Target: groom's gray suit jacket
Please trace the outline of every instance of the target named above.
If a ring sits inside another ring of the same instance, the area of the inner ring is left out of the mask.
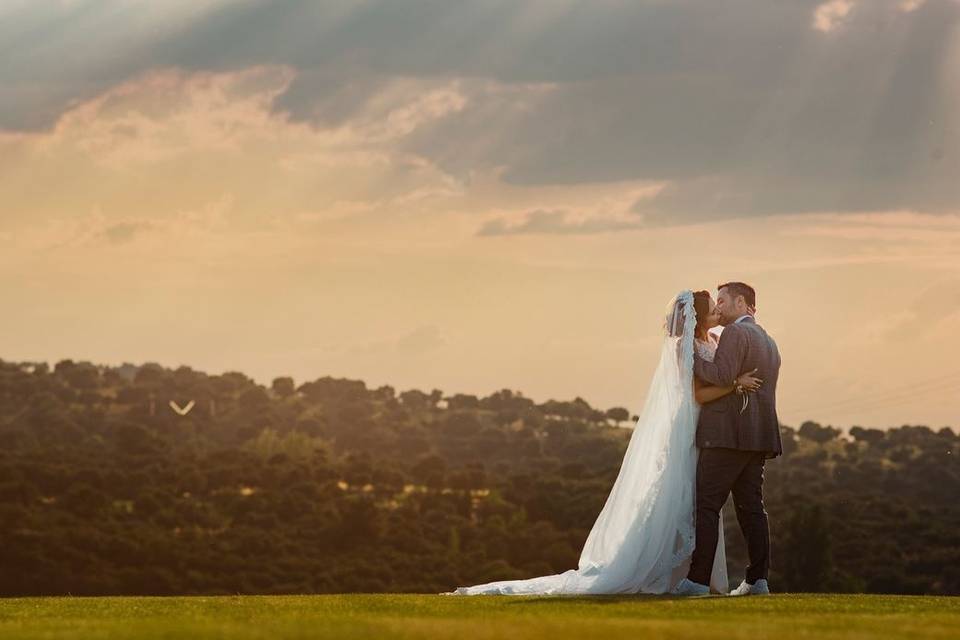
[[[757,369],[756,376],[763,381],[759,391],[748,394],[749,402],[741,414],[743,395],[731,393],[702,406],[697,427],[696,443],[699,448],[727,448],[765,452],[769,458],[782,454],[782,445],[776,406],[776,389],[781,361],[777,344],[751,316],[724,328],[712,363],[695,354],[694,372],[697,377],[708,384],[719,386],[732,386],[739,375]]]

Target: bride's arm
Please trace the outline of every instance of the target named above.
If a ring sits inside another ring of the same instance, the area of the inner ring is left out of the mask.
[[[741,375],[735,381],[735,385],[727,386],[715,386],[706,384],[694,376],[694,397],[698,404],[704,404],[718,399],[732,392],[736,389],[736,384],[740,384],[748,391],[756,391],[762,381],[754,376],[758,369],[752,371]]]
[[[703,383],[698,379],[694,377],[694,396],[697,403],[702,405],[720,398],[734,391],[736,386],[714,386]]]

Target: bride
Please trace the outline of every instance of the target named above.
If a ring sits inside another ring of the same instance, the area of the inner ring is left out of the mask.
[[[720,324],[714,301],[707,291],[684,291],[677,295],[668,308],[660,360],[630,440],[616,481],[587,538],[577,568],[558,574],[527,579],[498,581],[458,589],[445,595],[582,594],[668,593],[687,573],[695,542],[694,516],[695,480],[698,451],[694,443],[700,405],[735,391],[735,387],[704,386],[693,377],[693,351],[712,361],[718,341],[708,330]],[[713,592],[727,594],[728,584],[722,525],[709,586]],[[736,380],[747,390],[756,390],[758,380],[747,373]]]

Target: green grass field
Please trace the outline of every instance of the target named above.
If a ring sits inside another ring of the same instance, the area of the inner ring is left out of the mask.
[[[47,638],[336,638],[489,640],[583,638],[645,640],[649,638],[776,638],[783,640],[794,638],[960,638],[960,598],[892,596],[787,594],[764,597],[678,599],[667,597],[542,597],[395,595],[350,595],[295,596],[56,598],[21,598],[0,600],[0,640]]]

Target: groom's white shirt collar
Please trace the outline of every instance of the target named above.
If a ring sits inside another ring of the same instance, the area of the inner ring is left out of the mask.
[[[736,320],[735,319],[735,323],[739,323],[743,320],[747,318],[752,318],[752,316],[748,314],[745,314],[741,316]]]

